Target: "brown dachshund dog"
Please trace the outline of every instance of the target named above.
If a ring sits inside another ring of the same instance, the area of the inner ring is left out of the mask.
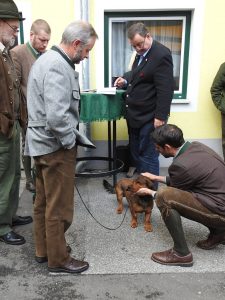
[[[123,210],[123,197],[127,197],[126,198],[128,202],[131,215],[132,219],[131,220],[131,227],[135,229],[138,225],[137,218],[137,213],[145,213],[144,225],[145,231],[149,232],[153,231],[151,221],[151,214],[153,207],[153,199],[151,195],[145,196],[140,196],[135,193],[141,188],[145,188],[154,189],[154,186],[151,180],[144,176],[140,175],[135,179],[129,179],[125,178],[118,181],[115,187],[115,191],[117,196],[118,205],[117,210],[117,214],[121,214]],[[113,187],[106,181],[102,182],[108,191],[113,192]]]

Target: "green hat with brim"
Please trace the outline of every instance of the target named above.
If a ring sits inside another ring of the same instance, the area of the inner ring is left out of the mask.
[[[0,19],[17,19],[21,21],[25,20],[25,18],[22,18],[21,15],[20,15],[17,7],[13,0],[0,0]]]

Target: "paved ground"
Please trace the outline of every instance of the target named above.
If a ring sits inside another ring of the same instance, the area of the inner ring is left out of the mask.
[[[102,179],[86,179],[76,178],[76,186],[82,198],[75,191],[75,210],[74,221],[67,234],[67,241],[71,245],[75,258],[89,260],[90,268],[81,275],[52,275],[47,272],[46,264],[40,265],[34,261],[34,245],[32,235],[32,224],[15,228],[20,234],[25,236],[27,243],[21,246],[11,246],[1,243],[0,248],[0,300],[52,300],[83,299],[98,300],[119,299],[123,300],[162,299],[225,299],[225,268],[224,263],[225,247],[221,245],[216,250],[206,251],[198,249],[194,244],[199,240],[207,235],[207,231],[203,226],[187,220],[183,220],[186,237],[194,258],[194,264],[193,268],[170,267],[157,264],[150,260],[151,252],[167,249],[173,245],[156,207],[153,209],[152,222],[154,229],[153,233],[145,233],[143,226],[143,217],[139,216],[139,226],[135,230],[130,227],[130,215],[128,211],[123,222],[123,215],[116,215],[116,209],[117,205],[115,195],[107,193],[103,188]],[[24,180],[21,179],[21,198],[19,210],[19,214],[23,215],[32,214],[32,194],[24,189]],[[106,179],[111,182],[111,177]],[[118,176],[123,177],[124,173]]]

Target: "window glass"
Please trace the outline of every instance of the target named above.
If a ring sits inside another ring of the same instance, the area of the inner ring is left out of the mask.
[[[186,94],[188,62],[190,31],[190,21],[187,25],[187,17],[191,14],[183,15],[171,15],[159,16],[161,15],[137,18],[112,16],[108,13],[107,23],[108,29],[108,41],[106,57],[108,57],[108,68],[106,68],[106,73],[108,73],[107,84],[112,85],[112,77],[120,76],[131,69],[132,63],[135,56],[135,50],[131,47],[127,38],[127,29],[133,24],[137,22],[143,22],[149,30],[152,38],[163,44],[171,50],[173,60],[174,68],[175,94],[175,98],[185,98]]]

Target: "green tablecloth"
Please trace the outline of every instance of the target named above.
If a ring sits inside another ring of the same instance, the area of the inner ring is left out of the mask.
[[[117,90],[115,95],[110,95],[94,93],[81,93],[81,99],[80,122],[105,121],[117,120],[124,116],[124,102],[123,98],[124,90]]]

